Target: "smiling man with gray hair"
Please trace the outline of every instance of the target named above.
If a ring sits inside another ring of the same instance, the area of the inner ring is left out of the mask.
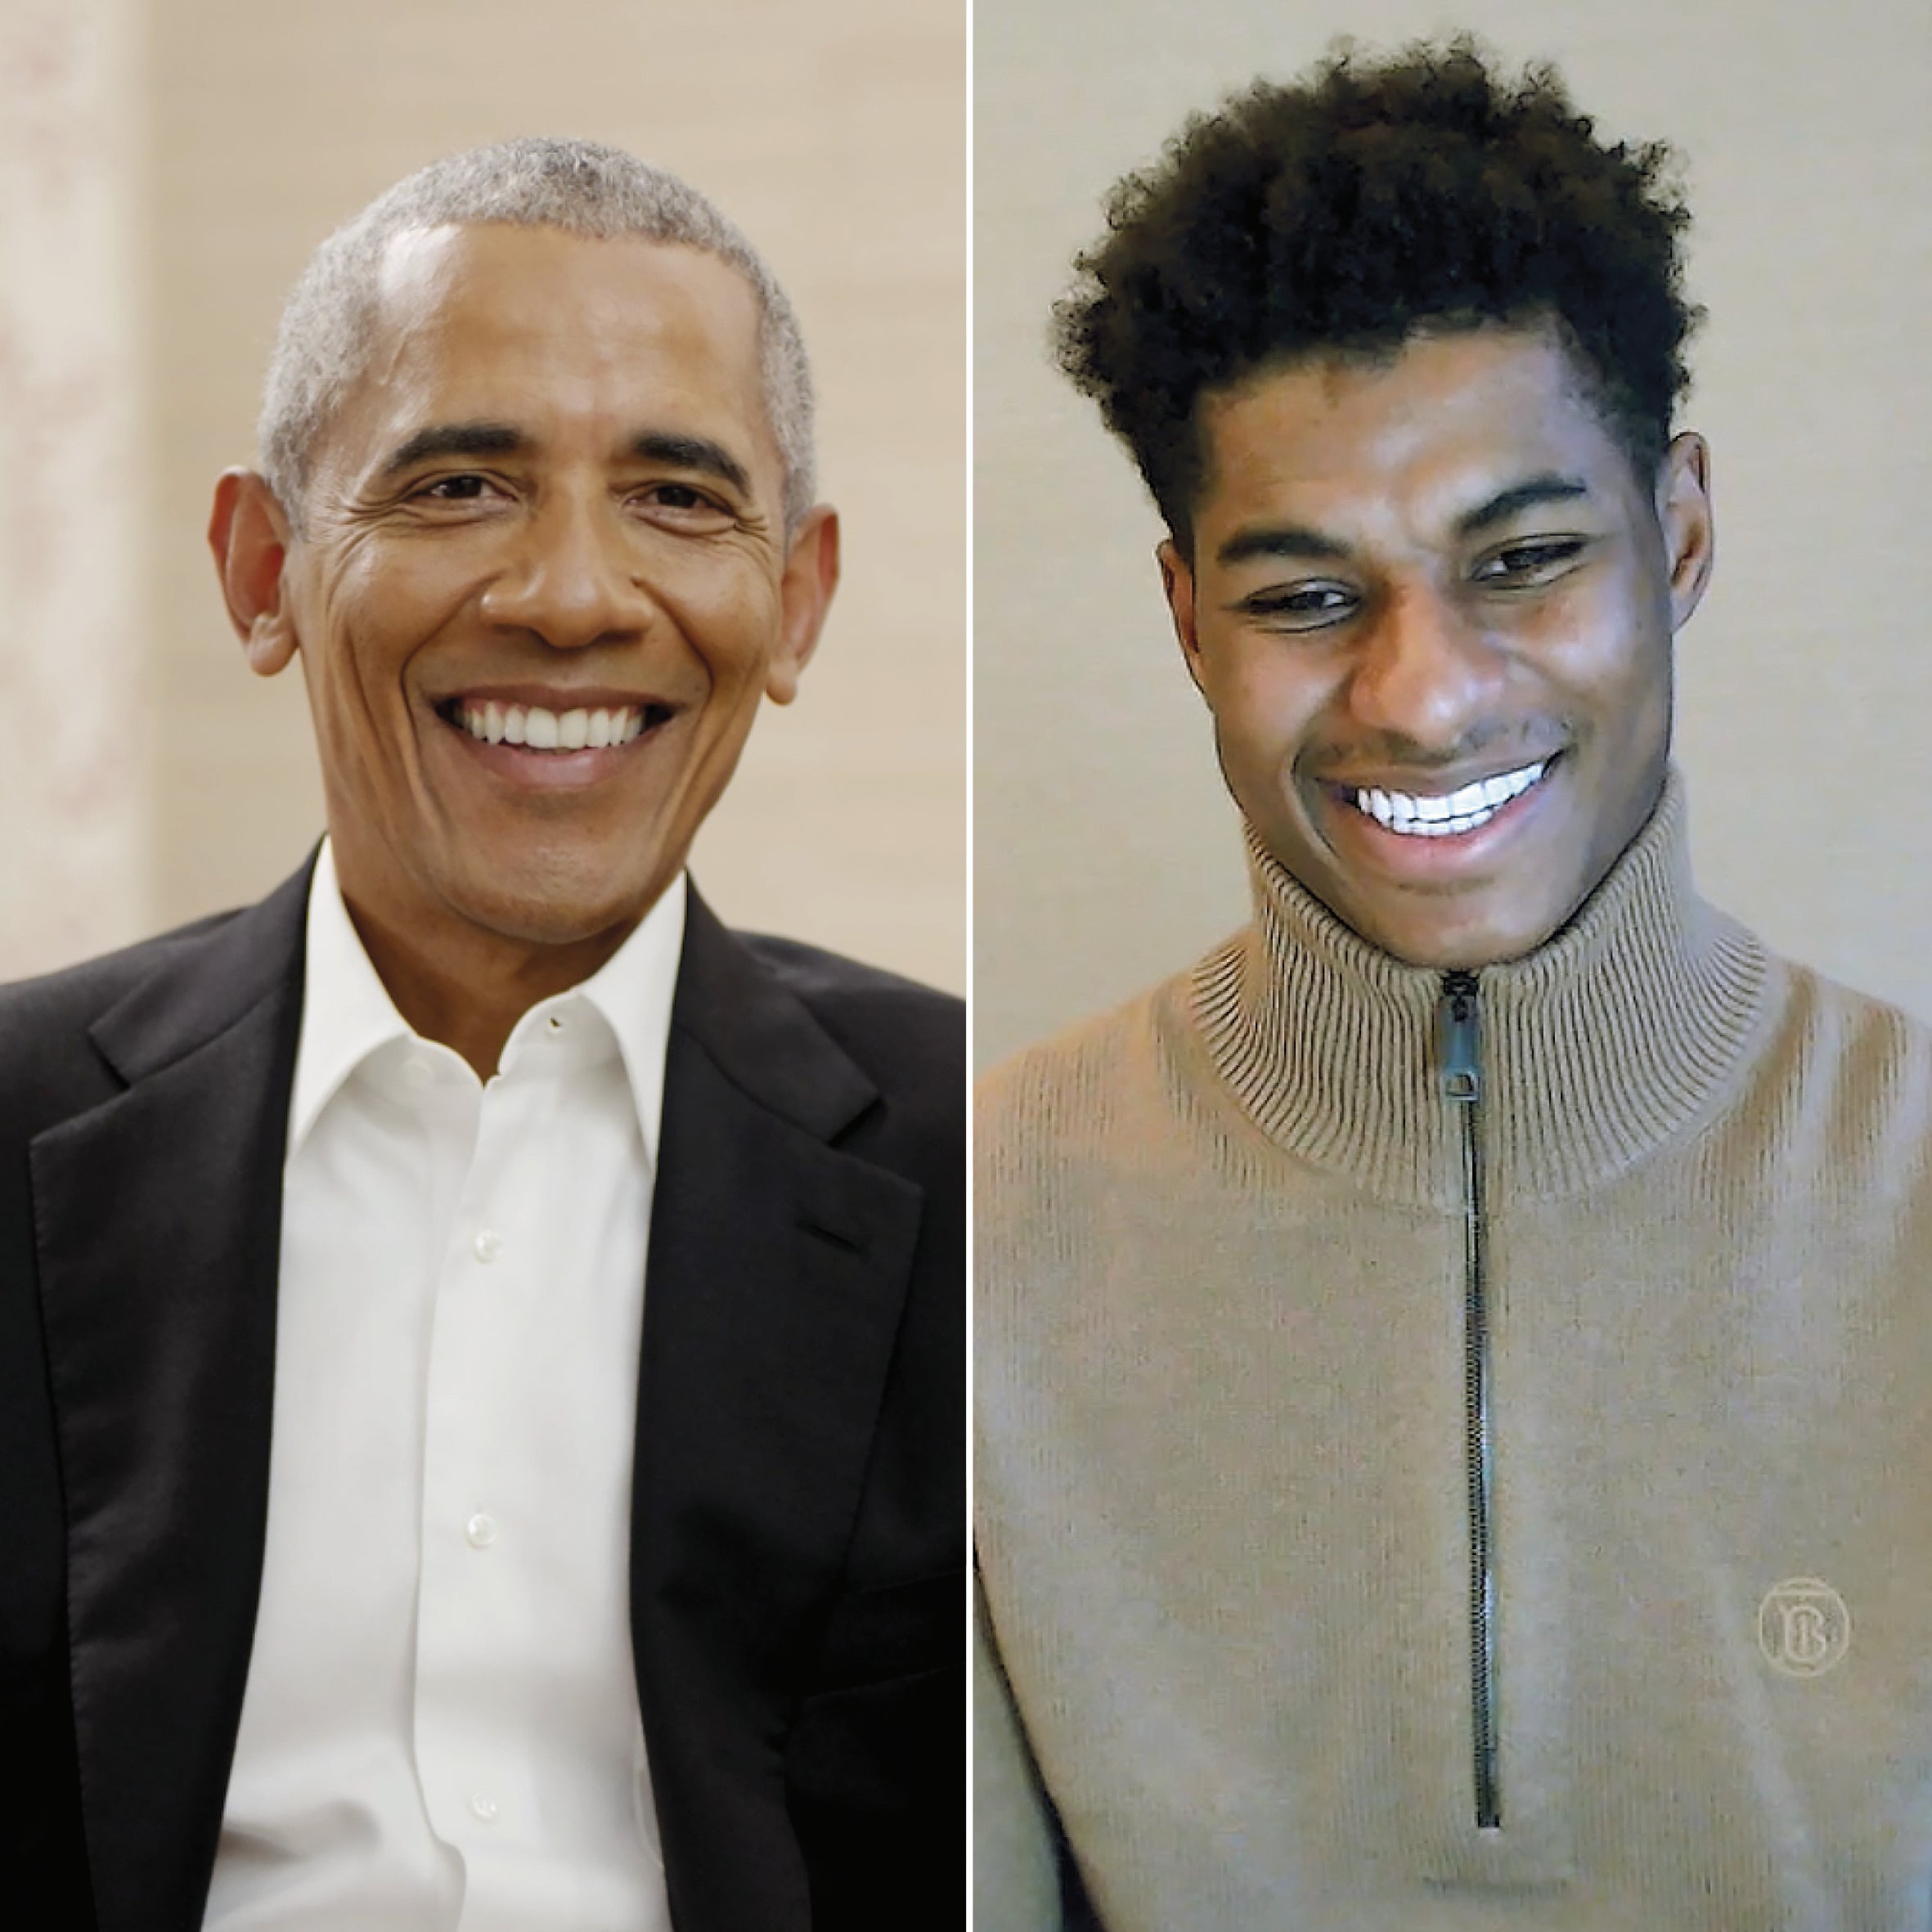
[[[818,950],[727,932],[685,881],[691,839],[729,781],[761,701],[794,696],[838,580],[838,519],[815,498],[808,365],[786,298],[736,227],[676,177],[592,143],[525,139],[475,151],[411,176],[322,245],[290,299],[266,389],[259,468],[220,478],[209,531],[227,606],[254,671],[302,667],[319,748],[329,833],[311,863],[262,904],[0,995],[0,1729],[32,1780],[0,1827],[11,1898],[34,1924],[165,1929],[824,1928],[961,1921],[962,1025],[958,1002]]]

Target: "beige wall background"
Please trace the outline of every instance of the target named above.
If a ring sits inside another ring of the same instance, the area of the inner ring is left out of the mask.
[[[0,7],[0,977],[93,951],[139,931],[149,895],[138,827],[151,784],[144,726],[147,631],[137,595],[142,577],[139,231],[134,188],[141,162],[137,0],[7,0]]]
[[[1180,16],[1163,0],[978,0],[975,38],[975,1051],[982,1063],[1187,963],[1247,916],[1246,883],[1235,822],[1214,768],[1209,727],[1172,645],[1152,554],[1161,529],[1128,461],[1049,362],[1045,320],[1076,253],[1100,231],[1102,195],[1120,173],[1152,160],[1184,116],[1255,77],[1292,78],[1345,29],[1377,47],[1466,24],[1509,61],[1552,57],[1606,135],[1670,140],[1684,152],[1694,214],[1688,280],[1710,318],[1692,349],[1696,382],[1684,418],[1713,444],[1719,564],[1706,603],[1678,640],[1678,756],[1688,775],[1694,846],[1704,889],[1788,951],[1932,1018],[1932,815],[1922,801],[1932,758],[1932,417],[1925,320],[1932,308],[1932,26],[1922,0],[1467,0],[1453,14],[1409,0],[1350,0],[1347,7],[1222,0]]]
[[[568,133],[615,142],[678,171],[719,200],[764,251],[800,311],[820,385],[822,489],[844,516],[845,583],[798,704],[765,712],[732,791],[699,839],[694,872],[727,920],[795,933],[958,989],[964,984],[966,18],[962,0],[717,0],[701,8],[654,0],[333,0],[326,7],[230,0],[6,0],[0,30],[0,694],[14,726],[0,755],[0,977],[43,968],[263,892],[301,860],[321,819],[300,681],[249,676],[222,613],[202,537],[213,476],[250,456],[258,384],[281,298],[314,243],[391,181],[437,155],[512,133]]]

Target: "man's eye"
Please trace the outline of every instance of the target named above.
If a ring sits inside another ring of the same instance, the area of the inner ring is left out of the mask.
[[[679,483],[655,483],[639,492],[633,501],[645,512],[671,527],[709,534],[726,528],[736,521],[734,511],[713,496],[692,485]]]
[[[1478,564],[1473,575],[1482,582],[1534,582],[1557,573],[1582,551],[1583,539],[1571,537],[1511,545],[1488,556]]]
[[[728,514],[717,501],[691,485],[669,483],[654,485],[642,493],[644,500],[654,507],[680,512],[708,513],[721,515]]]
[[[1298,629],[1316,628],[1352,612],[1359,601],[1355,592],[1333,583],[1316,583],[1258,592],[1242,600],[1239,607],[1245,614],[1278,628]]]
[[[469,501],[479,500],[491,486],[488,479],[479,474],[468,473],[438,479],[427,485],[419,494],[433,501]]]

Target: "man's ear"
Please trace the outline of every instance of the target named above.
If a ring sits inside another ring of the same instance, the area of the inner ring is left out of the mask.
[[[218,479],[208,532],[226,605],[251,668],[265,677],[279,672],[290,662],[299,643],[288,605],[283,570],[291,534],[286,516],[264,478],[252,470],[233,467]]]
[[[1682,627],[1697,608],[1710,579],[1714,560],[1714,528],[1711,501],[1710,453],[1705,438],[1696,432],[1684,432],[1672,439],[1660,470],[1655,505],[1663,540],[1669,580],[1672,632]]]
[[[1193,568],[1171,537],[1159,544],[1156,554],[1175,633],[1189,675],[1197,690],[1204,690],[1195,602],[1195,585]]]
[[[780,704],[790,703],[797,694],[799,678],[815,648],[839,576],[839,528],[837,513],[830,505],[820,504],[809,512],[790,541],[780,583],[781,610],[780,636],[766,672],[766,694]]]

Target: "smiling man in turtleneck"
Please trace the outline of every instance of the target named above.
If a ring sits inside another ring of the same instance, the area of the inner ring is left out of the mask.
[[[1188,129],[1158,169],[1127,182],[1060,317],[1063,361],[1130,447],[1169,528],[1159,559],[1176,633],[1249,833],[1254,921],[1188,973],[997,1070],[979,1104],[977,1507],[983,1598],[976,1897],[987,1932],[1102,1923],[1110,1932],[1670,1928],[1918,1926],[1932,1894],[1932,1445],[1923,1374],[1932,1354],[1932,1045],[1906,1019],[1781,960],[1693,892],[1670,744],[1672,642],[1706,586],[1714,541],[1705,443],[1671,428],[1689,325],[1662,153],[1600,145],[1547,73],[1506,84],[1462,44],[1256,89]]]

